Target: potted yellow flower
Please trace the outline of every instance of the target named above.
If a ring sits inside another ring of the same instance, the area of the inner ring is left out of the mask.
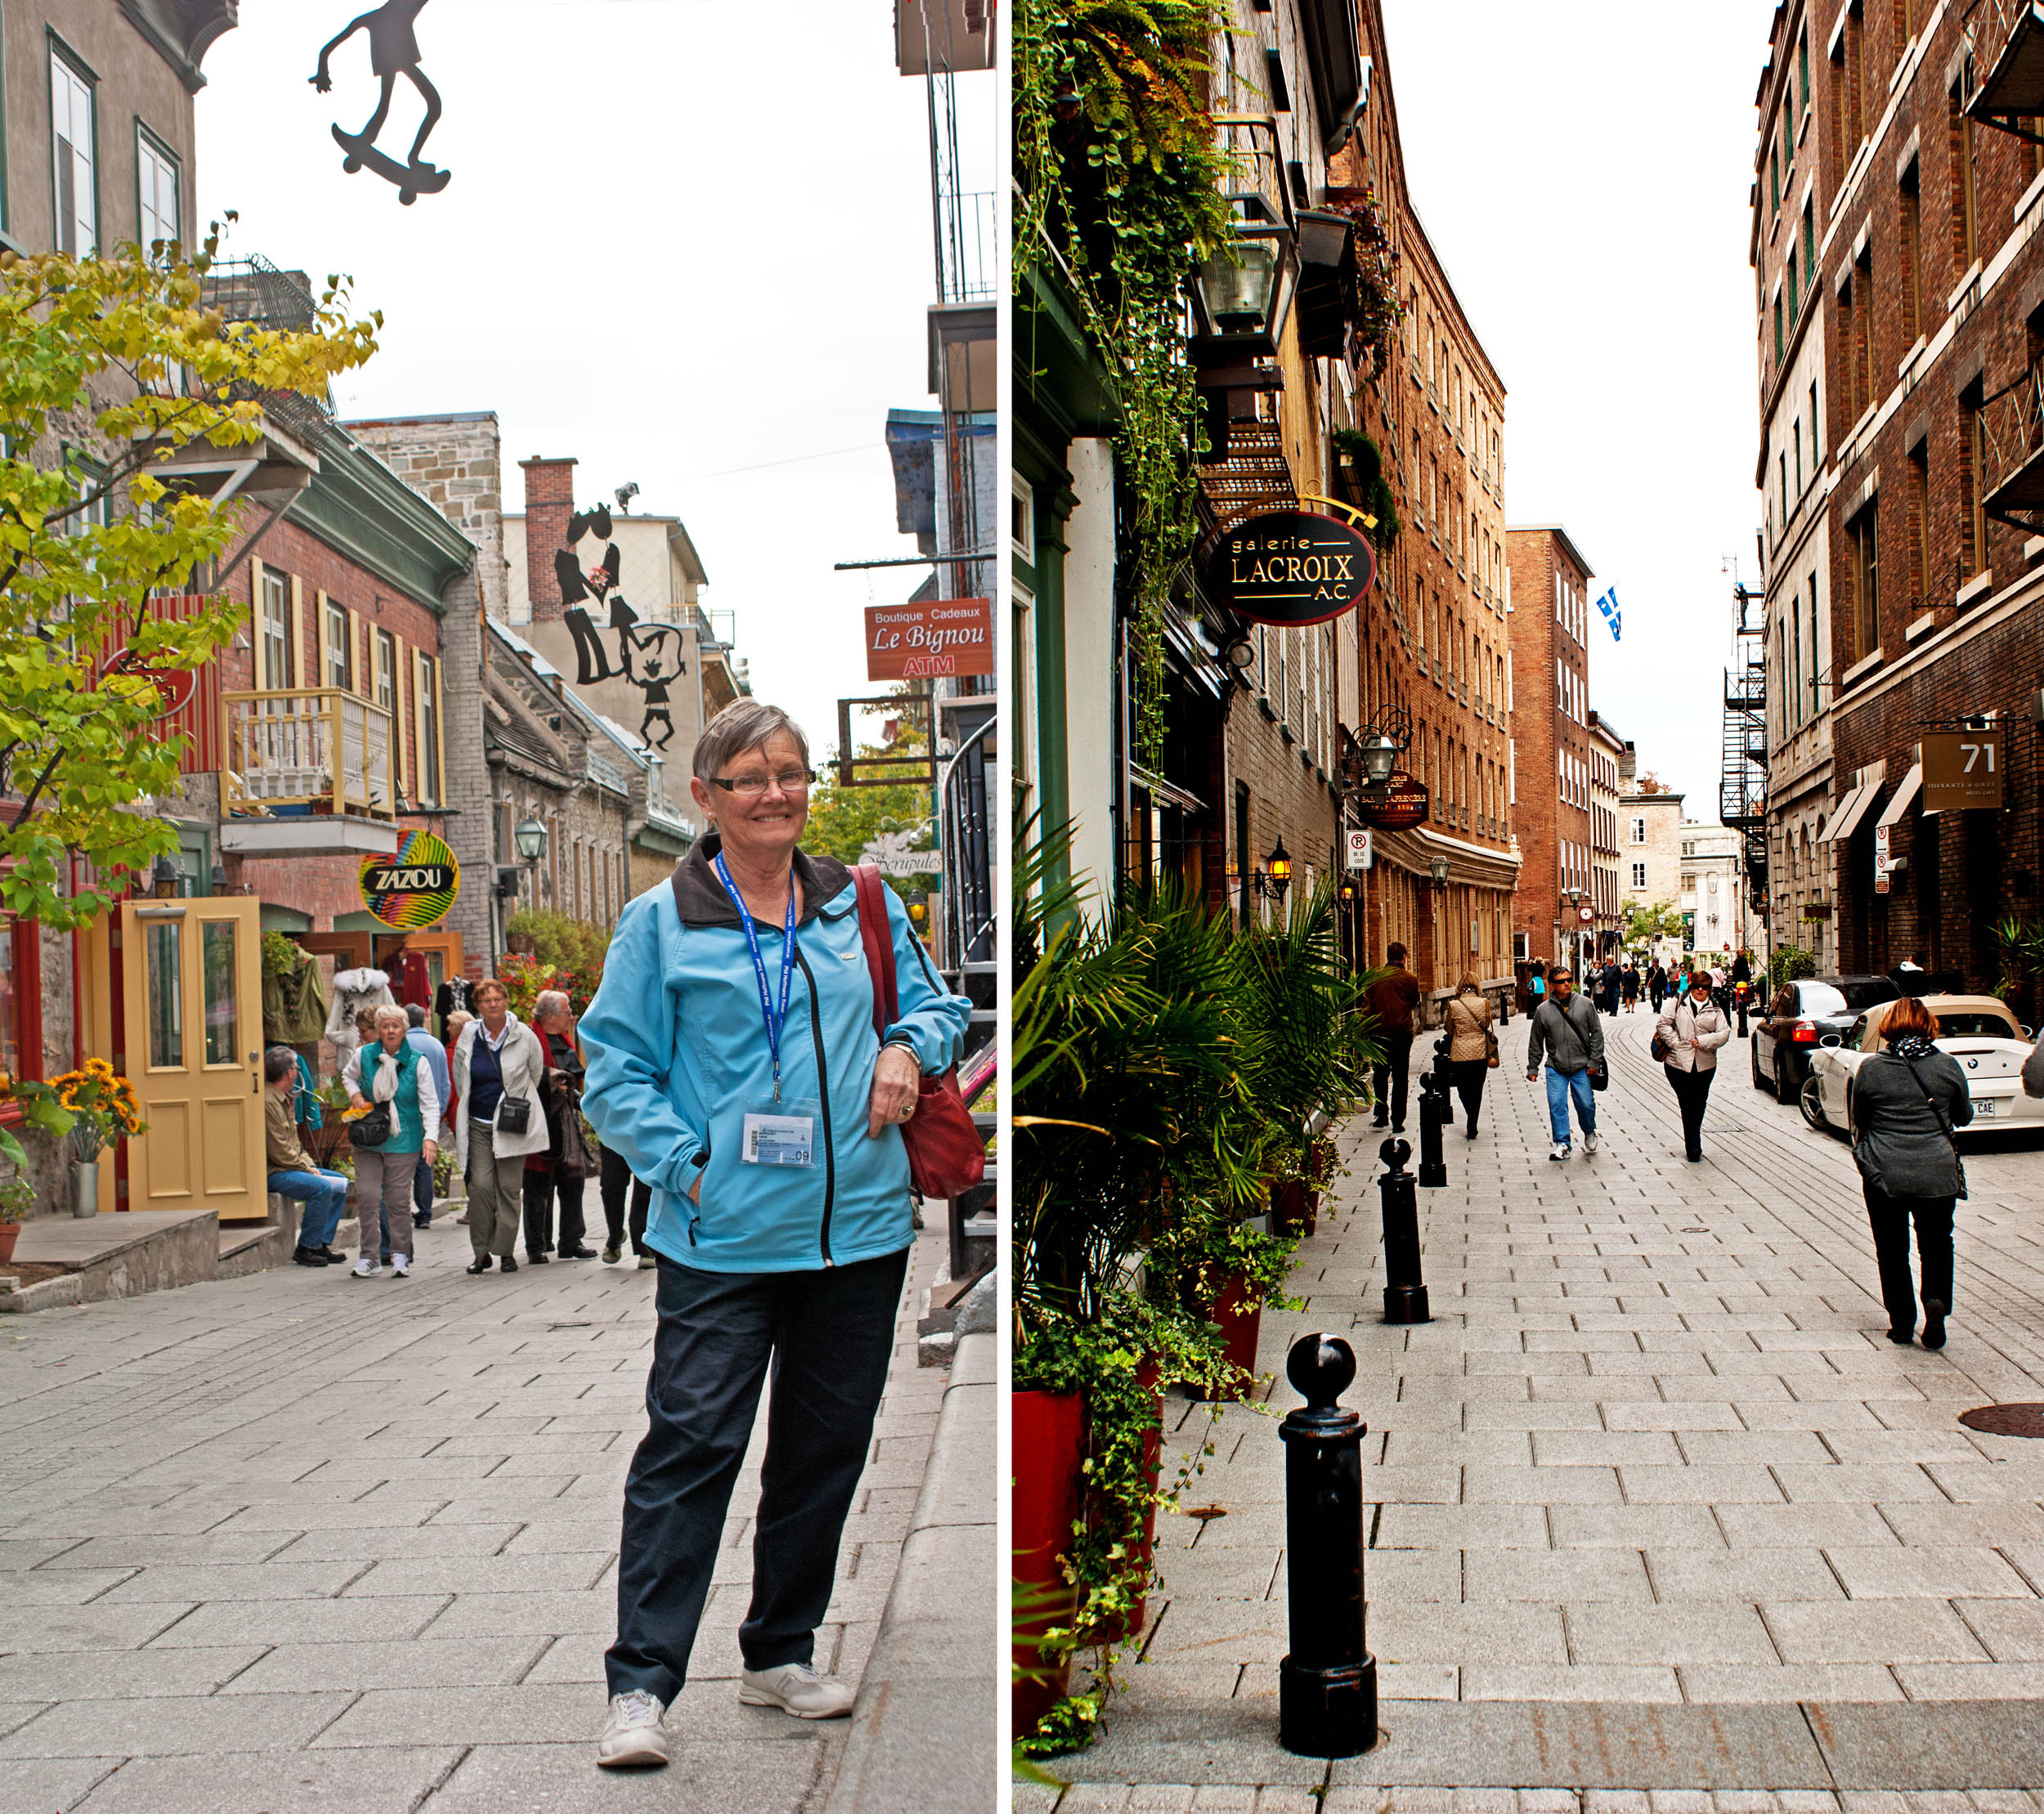
[[[104,1059],[95,1058],[46,1083],[16,1082],[13,1095],[26,1106],[39,1099],[68,1114],[73,1162],[69,1168],[71,1207],[74,1217],[83,1218],[97,1214],[99,1196],[98,1161],[108,1145],[146,1131],[132,1086]]]

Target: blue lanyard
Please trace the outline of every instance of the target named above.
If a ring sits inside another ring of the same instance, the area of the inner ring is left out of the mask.
[[[773,1064],[775,1102],[780,1101],[781,1062],[780,1055],[781,1038],[787,1012],[794,959],[796,919],[793,879],[791,876],[785,929],[778,1015],[775,1012],[765,966],[754,920],[733,881],[720,853],[711,859],[715,873],[738,911],[755,969],[764,1023]]]

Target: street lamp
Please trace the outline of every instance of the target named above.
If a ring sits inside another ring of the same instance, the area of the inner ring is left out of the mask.
[[[179,871],[166,855],[159,855],[154,864],[151,873],[151,892],[155,898],[169,898],[177,897],[181,889],[181,877]]]
[[[1363,747],[1364,766],[1370,786],[1380,786],[1387,782],[1394,769],[1399,752],[1398,744],[1380,729],[1373,732]]]
[[[1281,902],[1289,887],[1293,871],[1292,861],[1284,847],[1281,835],[1262,870],[1253,878],[1258,892],[1266,898]]]
[[[1219,345],[1246,356],[1275,357],[1291,302],[1298,268],[1292,229],[1282,221],[1237,219],[1230,244],[1215,251],[1201,267],[1196,280],[1201,299]]]
[[[536,909],[540,905],[537,882],[537,867],[546,849],[549,835],[547,827],[535,817],[529,816],[514,830],[513,840],[518,855],[531,871],[532,904]]]
[[[1449,882],[1450,870],[1450,860],[1444,856],[1437,856],[1431,860],[1430,867],[1433,888],[1437,892],[1444,891]]]

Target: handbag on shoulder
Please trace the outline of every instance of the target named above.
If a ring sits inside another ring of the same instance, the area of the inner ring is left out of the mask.
[[[984,1145],[961,1093],[955,1066],[937,1077],[921,1077],[916,1113],[900,1129],[910,1162],[912,1187],[921,1197],[948,1200],[984,1180]],[[885,898],[885,885],[876,866],[862,863],[854,869],[858,923],[873,984],[875,1029],[881,1040],[899,1012],[896,970]]]
[[[382,1147],[391,1139],[392,1131],[392,1112],[388,1103],[378,1103],[365,1114],[348,1124],[347,1132],[351,1146],[360,1149],[374,1149]]]

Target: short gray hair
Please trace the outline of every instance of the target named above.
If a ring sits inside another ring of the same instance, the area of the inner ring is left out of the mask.
[[[804,768],[809,767],[809,747],[805,734],[783,709],[755,700],[742,698],[733,701],[715,714],[695,746],[693,773],[698,780],[710,782],[725,764],[742,751],[761,746],[776,732],[785,732],[795,740]]]
[[[374,1023],[379,1028],[387,1023],[397,1023],[409,1029],[410,1022],[405,1009],[393,1003],[379,1006],[374,1010]]]
[[[556,1012],[567,1013],[571,1011],[571,999],[566,992],[554,989],[540,991],[535,1000],[533,1010],[535,1019]]]

